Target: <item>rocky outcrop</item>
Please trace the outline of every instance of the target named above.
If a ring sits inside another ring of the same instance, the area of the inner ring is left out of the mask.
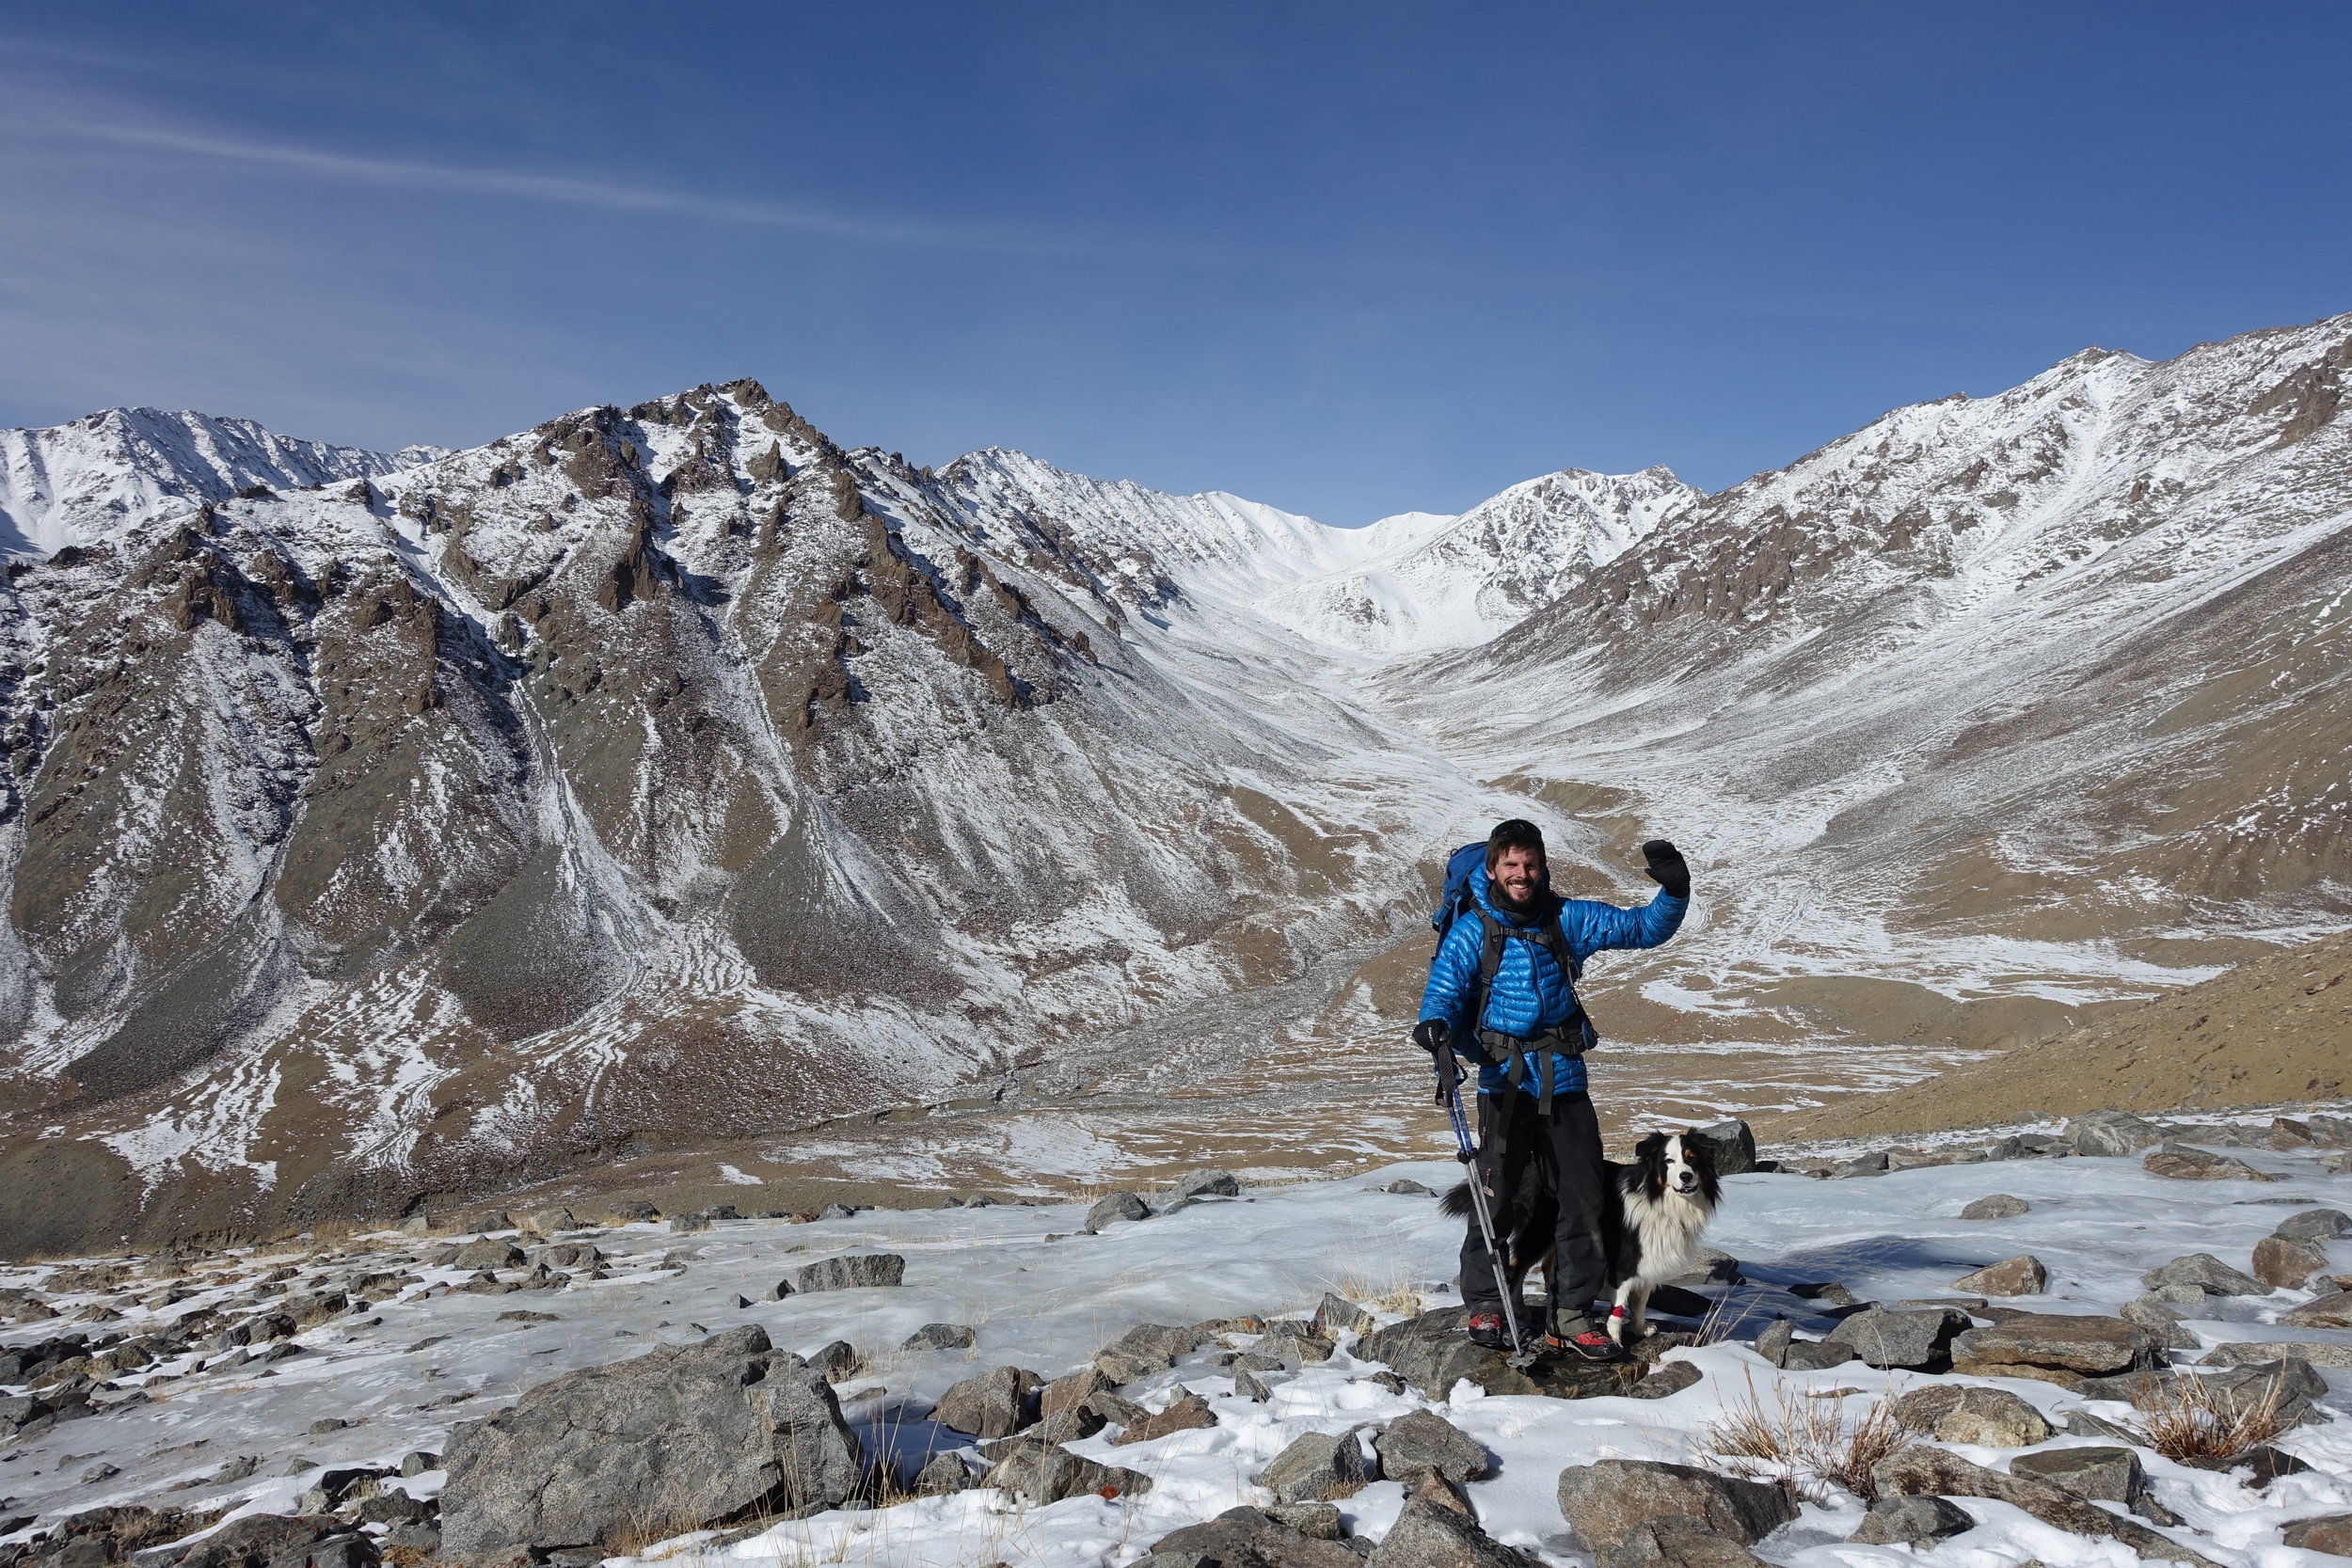
[[[1954,1341],[1971,1327],[1967,1314],[1951,1308],[1900,1309],[1874,1307],[1843,1319],[1826,1338],[1828,1343],[1847,1347],[1865,1363],[1878,1369],[1902,1369],[1936,1372],[1951,1370]]]
[[[1872,1479],[1881,1496],[1980,1497],[2010,1503],[2044,1523],[2074,1534],[2111,1537],[2142,1556],[2189,1563],[2198,1568],[2218,1568],[2211,1560],[2157,1533],[2154,1529],[2106,1512],[2069,1490],[2042,1481],[1985,1469],[1946,1450],[1912,1444],[1883,1461],[1873,1470]]]
[[[1649,1372],[1641,1363],[1611,1364],[1576,1363],[1565,1357],[1549,1357],[1523,1370],[1510,1365],[1507,1354],[1471,1344],[1463,1330],[1467,1308],[1438,1309],[1383,1328],[1364,1337],[1355,1350],[1361,1358],[1384,1363],[1427,1398],[1441,1401],[1448,1398],[1454,1385],[1465,1379],[1492,1394],[1540,1394],[1559,1399],[1627,1393]]]
[[[2119,1317],[2019,1314],[1994,1325],[1963,1332],[1951,1344],[1951,1370],[1976,1376],[2028,1378],[2077,1388],[2085,1377],[2107,1376],[2163,1364],[2164,1353],[2147,1328]]]
[[[1244,1506],[1232,1509],[1206,1522],[1185,1527],[1162,1537],[1142,1562],[1152,1568],[1197,1568],[1211,1562],[1222,1568],[1364,1568],[1364,1559],[1338,1542],[1312,1537],[1277,1521],[1260,1509]]]
[[[835,1506],[852,1495],[861,1481],[862,1454],[823,1376],[793,1355],[773,1352],[762,1328],[749,1324],[690,1346],[659,1348],[636,1359],[574,1372],[529,1390],[506,1413],[454,1428],[444,1456],[442,1541],[453,1555],[478,1556],[516,1548],[610,1546],[624,1528],[686,1530],[760,1509],[780,1513]]]
[[[1265,1468],[1251,1478],[1254,1483],[1267,1488],[1282,1502],[1328,1501],[1352,1496],[1375,1478],[1374,1466],[1366,1460],[1355,1430],[1336,1433],[1307,1433],[1291,1442]]]
[[[1538,1568],[1535,1560],[1492,1540],[1469,1516],[1428,1500],[1415,1499],[1408,1502],[1367,1560],[1366,1568]]]
[[[1594,1553],[1611,1552],[1645,1523],[1673,1518],[1689,1520],[1703,1529],[1749,1545],[1797,1516],[1797,1503],[1788,1488],[1729,1477],[1687,1465],[1645,1461],[1605,1460],[1563,1470],[1556,1489],[1561,1511],[1581,1542]]]
[[[2047,1441],[2053,1432],[2047,1420],[2033,1405],[2013,1393],[1993,1388],[1940,1384],[1905,1392],[1893,1403],[1894,1418],[1903,1429],[1945,1442],[2000,1448],[2023,1448]]]

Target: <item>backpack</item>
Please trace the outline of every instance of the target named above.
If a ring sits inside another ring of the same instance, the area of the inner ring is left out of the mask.
[[[1494,921],[1478,902],[1470,881],[1474,871],[1485,864],[1487,845],[1481,842],[1463,846],[1448,857],[1439,902],[1431,919],[1440,947],[1455,922],[1466,916],[1476,918],[1484,927],[1481,959],[1468,1014],[1474,1031],[1482,1024],[1488,995],[1506,941],[1527,942],[1548,948],[1572,988],[1581,980],[1581,967],[1565,940],[1557,898],[1549,918],[1534,927],[1507,927]],[[1591,1040],[1580,1000],[1577,1013],[1560,1026],[1560,1038],[1549,1041],[1546,1054],[1581,1054]],[[1511,1053],[1509,1084],[1515,1090],[1522,1085],[1526,1053]],[[1541,1085],[1542,1111],[1549,1115],[1552,1097],[1552,1074],[1545,1069]],[[1484,1061],[1483,1041],[1472,1039],[1461,1053]],[[1550,895],[1548,867],[1538,884],[1542,895]]]

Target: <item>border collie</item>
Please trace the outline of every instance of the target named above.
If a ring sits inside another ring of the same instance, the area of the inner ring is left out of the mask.
[[[1646,1303],[1655,1286],[1696,1267],[1696,1244],[1720,1202],[1720,1184],[1709,1155],[1692,1129],[1679,1133],[1652,1132],[1636,1144],[1630,1163],[1603,1161],[1608,1191],[1615,1200],[1606,1205],[1601,1229],[1608,1259],[1607,1286],[1613,1301],[1608,1332],[1621,1347],[1647,1336]],[[1497,1238],[1507,1245],[1507,1288],[1516,1303],[1525,1275],[1539,1266],[1549,1271],[1557,1220],[1557,1202],[1547,1194],[1530,1205],[1513,1235]],[[1473,1212],[1467,1180],[1443,1196],[1442,1211],[1467,1221]]]

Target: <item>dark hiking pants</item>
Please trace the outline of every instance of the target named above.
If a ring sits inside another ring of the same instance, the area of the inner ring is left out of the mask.
[[[1588,1093],[1555,1093],[1550,1117],[1544,1117],[1536,1094],[1506,1090],[1501,1095],[1480,1097],[1482,1153],[1477,1168],[1486,1175],[1499,1241],[1508,1260],[1513,1237],[1546,1207],[1556,1204],[1551,1260],[1547,1269],[1548,1298],[1556,1333],[1570,1334],[1590,1328],[1589,1309],[1606,1287],[1607,1257],[1603,1230],[1606,1190],[1601,1142]],[[1502,1293],[1473,1212],[1460,1257],[1463,1297],[1472,1312],[1501,1312]],[[1528,1242],[1530,1251],[1540,1253],[1543,1240],[1539,1236]],[[1546,1325],[1522,1322],[1522,1329],[1532,1335]]]

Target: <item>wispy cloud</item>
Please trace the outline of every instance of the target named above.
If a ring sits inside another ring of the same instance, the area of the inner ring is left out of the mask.
[[[1043,232],[1000,224],[927,222],[852,215],[795,202],[731,198],[681,188],[546,175],[508,169],[373,157],[183,129],[109,122],[64,116],[16,121],[15,133],[215,162],[278,168],[336,182],[460,195],[485,195],[632,214],[678,216],[710,223],[787,229],[878,245],[1029,255],[1101,255],[1127,247],[1085,237]]]

